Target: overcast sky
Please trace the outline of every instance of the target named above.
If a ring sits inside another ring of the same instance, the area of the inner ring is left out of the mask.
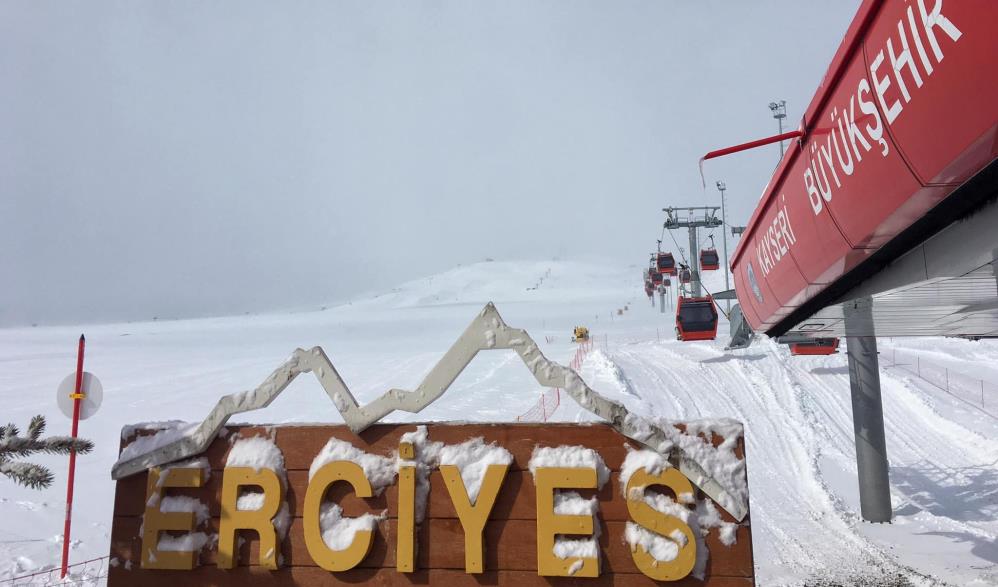
[[[112,2],[0,0],[0,325],[230,314],[330,302],[475,260],[596,256],[622,263],[643,263],[661,231],[663,206],[719,203],[717,190],[701,188],[696,160],[708,150],[776,133],[768,102],[787,99],[789,125],[795,128],[858,6],[858,0],[587,2],[380,2],[132,1]],[[706,164],[708,187],[721,178],[728,184],[729,224],[745,224],[778,159],[776,145]]]

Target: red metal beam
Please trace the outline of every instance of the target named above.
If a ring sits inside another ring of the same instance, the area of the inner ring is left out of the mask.
[[[705,178],[703,171],[703,165],[704,161],[710,159],[762,146],[789,139],[804,136],[803,130],[796,130],[769,137],[713,151],[709,152],[699,160],[699,170],[704,188],[706,187]]]
[[[701,160],[702,161],[754,148],[797,137],[803,136],[804,132],[800,130],[796,130],[777,135],[713,151],[706,154]]]

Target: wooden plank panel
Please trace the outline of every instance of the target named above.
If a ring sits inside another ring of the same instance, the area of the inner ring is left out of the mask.
[[[453,445],[481,436],[486,442],[496,442],[514,455],[513,470],[525,470],[535,446],[583,445],[597,450],[610,470],[618,470],[626,454],[625,443],[639,446],[605,424],[580,425],[536,424],[431,424],[429,436],[431,440]],[[418,425],[390,425],[380,424],[363,431],[359,437],[344,427],[319,426],[278,428],[277,440],[284,453],[287,469],[308,469],[313,459],[332,436],[350,442],[358,448],[374,454],[387,455],[397,449],[399,439],[404,432],[414,431]]]
[[[585,579],[539,577],[534,573],[518,571],[496,571],[473,575],[451,570],[424,570],[409,574],[397,573],[393,570],[357,569],[341,573],[330,573],[315,567],[297,567],[271,571],[253,567],[223,571],[215,568],[201,570],[196,583],[201,587],[229,587],[249,585],[271,587],[335,587],[362,584],[379,586],[444,585],[451,587],[480,587],[484,585],[515,585],[519,587],[618,587],[663,585],[640,574],[617,574]],[[113,587],[176,587],[178,581],[184,581],[183,574],[175,571],[129,571],[119,566],[110,569],[109,585]],[[714,576],[702,581],[689,577],[680,581],[667,583],[673,587],[752,587],[756,584],[751,578]]]
[[[536,522],[524,520],[498,520],[487,523],[485,533],[485,567],[491,569],[534,571],[536,567]],[[417,538],[417,567],[422,568],[463,570],[464,566],[464,532],[458,520],[440,519],[421,525]],[[751,541],[747,526],[738,528],[736,544],[728,547],[719,543],[716,530],[711,532],[706,541],[710,556],[711,574],[730,576],[750,576],[752,572]],[[629,547],[624,541],[625,522],[601,522],[600,547],[604,572],[638,573],[632,560]],[[139,518],[116,518],[111,541],[111,555],[137,566],[140,561]],[[396,520],[381,521],[370,551],[360,565],[364,568],[395,567]],[[289,534],[282,547],[286,566],[315,566],[306,548],[301,520],[297,518],[292,525]],[[240,550],[239,565],[256,566],[258,562],[258,542],[255,533],[244,533],[245,542]],[[207,566],[216,564],[215,550],[205,550],[201,556],[201,564]],[[207,533],[218,533],[218,518],[214,518],[208,523]]]

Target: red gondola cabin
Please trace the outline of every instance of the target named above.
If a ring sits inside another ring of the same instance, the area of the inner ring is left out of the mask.
[[[719,270],[719,257],[717,251],[712,248],[701,250],[700,257],[700,261],[701,269],[705,271]]]
[[[677,339],[684,341],[711,340],[716,338],[718,319],[718,314],[714,304],[712,296],[702,297],[679,297],[676,312],[676,325]]]
[[[675,261],[673,255],[670,253],[659,253],[657,256],[657,267],[660,274],[676,275]]]
[[[830,355],[836,353],[838,348],[839,342],[839,338],[817,338],[811,341],[796,343],[790,345],[791,354],[795,356],[806,355]]]

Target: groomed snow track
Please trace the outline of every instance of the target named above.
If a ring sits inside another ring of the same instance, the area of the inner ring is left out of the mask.
[[[618,399],[637,409],[671,419],[691,419],[723,415],[745,422],[755,555],[760,585],[992,585],[998,578],[994,563],[974,568],[953,560],[945,549],[951,540],[970,545],[995,560],[998,472],[993,471],[998,457],[993,427],[986,436],[942,415],[946,410],[960,410],[957,400],[921,387],[917,381],[885,371],[882,375],[886,427],[896,519],[892,525],[873,525],[860,521],[848,373],[845,354],[822,357],[790,357],[787,348],[763,339],[744,351],[724,353],[717,344],[687,344],[671,341],[611,345],[611,357],[583,370],[583,378],[607,381],[620,379]],[[617,372],[606,375],[607,364]]]

